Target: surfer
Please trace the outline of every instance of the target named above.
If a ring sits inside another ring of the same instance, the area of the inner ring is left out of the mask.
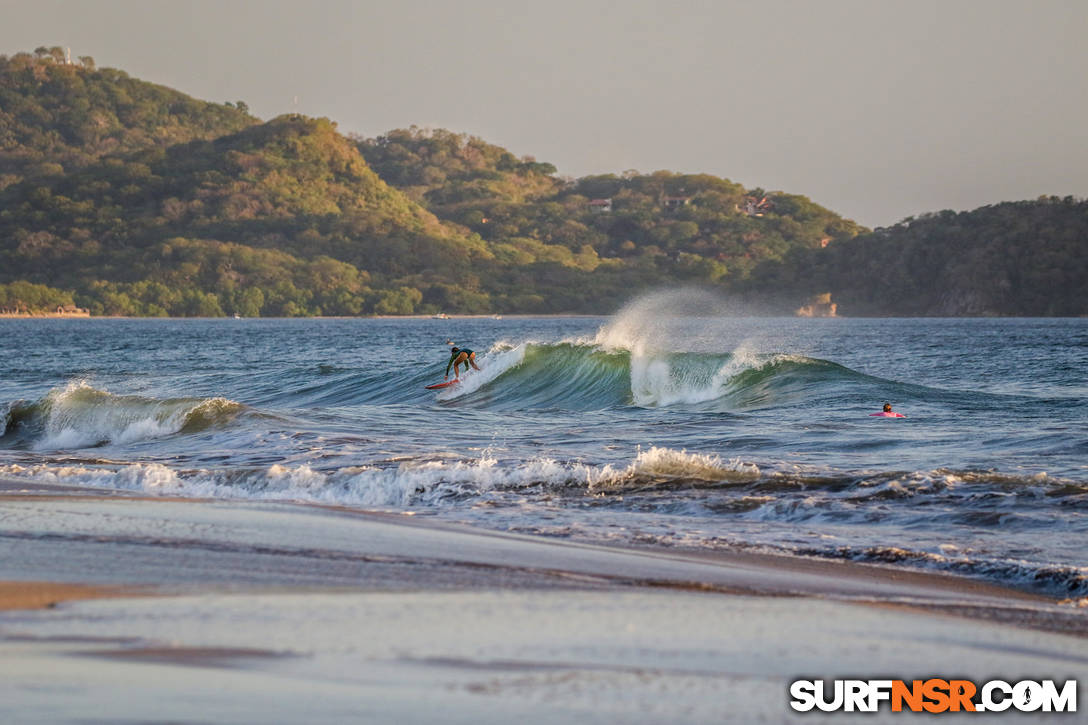
[[[466,348],[459,348],[454,345],[451,349],[451,355],[445,373],[445,379],[448,379],[448,374],[452,365],[455,375],[455,379],[459,379],[459,366],[464,364],[466,372],[470,366],[476,370],[480,370],[475,361],[475,352]]]
[[[881,417],[904,418],[905,416],[897,412],[893,412],[891,404],[886,402],[883,407],[883,412],[870,414],[870,417]]]

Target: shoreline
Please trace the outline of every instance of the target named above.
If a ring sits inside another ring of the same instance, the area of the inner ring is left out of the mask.
[[[317,505],[160,498],[0,481],[4,557],[0,557],[0,699],[17,722],[84,723],[90,711],[102,722],[413,722],[498,723],[812,722],[788,707],[789,683],[801,677],[939,677],[950,672],[969,680],[1088,677],[1088,610],[1060,606],[1051,599],[955,576],[748,552],[698,552],[603,546],[486,530],[402,514]],[[865,717],[867,722],[900,722],[901,714],[885,710]]]
[[[0,313],[0,319],[93,319],[89,313],[85,314],[67,313],[30,313],[24,314]]]
[[[572,319],[609,317],[615,312],[595,314],[581,313],[538,314],[524,313],[498,314],[451,314],[444,318],[437,318],[427,314],[400,315],[318,316],[279,317],[269,316],[235,318],[229,315],[214,317],[148,316],[93,315],[57,314],[53,313],[20,315],[10,314],[0,314],[0,319],[76,319],[99,320],[327,320],[433,320],[437,322],[443,322],[459,320],[492,320],[496,321],[530,319]]]
[[[730,550],[709,551],[643,546],[621,547],[510,533],[393,512],[373,511],[331,504],[235,501],[133,495],[126,491],[0,480],[0,508],[22,509],[30,501],[38,511],[73,510],[98,521],[98,510],[108,509],[90,537],[111,548],[113,518],[141,508],[164,520],[200,518],[202,509],[253,521],[257,527],[270,525],[262,517],[335,520],[364,540],[379,539],[383,544],[332,550],[363,567],[376,563],[446,572],[435,585],[416,575],[364,579],[365,586],[336,577],[307,582],[305,588],[339,590],[378,591],[405,586],[422,589],[467,587],[651,589],[730,595],[828,599],[998,622],[1088,638],[1088,609],[1074,602],[954,574],[783,553]],[[135,577],[122,568],[112,570],[108,578],[80,579],[62,566],[26,568],[11,564],[0,568],[0,609],[17,608],[16,602],[55,601],[168,594],[179,589],[165,563]],[[268,546],[239,541],[209,542],[163,539],[163,546],[188,551]],[[290,591],[295,587],[288,575],[278,580],[273,567],[272,576],[249,583],[257,589]],[[186,591],[216,591],[219,580],[199,574],[179,587]],[[38,594],[21,594],[12,588],[17,581],[38,589]],[[413,542],[422,537],[435,545],[430,551]],[[296,557],[309,555],[284,546],[281,553]]]
[[[436,318],[427,314],[399,315],[319,316],[280,317],[270,316],[233,318],[227,315],[216,317],[85,315],[46,314],[36,315],[20,315],[0,314],[0,320],[82,319],[87,320],[252,320],[432,320],[436,322],[447,322],[459,320],[492,320],[496,321],[534,319],[585,319],[610,318],[616,314],[615,310],[611,312],[593,313],[540,313],[451,314],[446,318]],[[865,315],[853,316],[838,314],[833,316],[785,314],[747,315],[727,316],[739,319],[755,318],[759,319],[862,320],[1065,320],[1086,319],[1088,315],[1064,316],[984,315],[954,316],[875,316]]]

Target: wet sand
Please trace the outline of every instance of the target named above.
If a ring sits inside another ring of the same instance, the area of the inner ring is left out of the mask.
[[[63,602],[111,597],[118,597],[135,594],[133,590],[119,588],[103,587],[36,581],[0,581],[0,611],[18,609],[36,609],[53,607]]]
[[[560,722],[775,722],[823,719],[791,713],[785,693],[796,677],[921,677],[952,673],[972,679],[1027,677],[1088,677],[1085,639],[1088,610],[1039,596],[966,579],[884,567],[765,554],[610,548],[459,527],[412,516],[303,505],[141,498],[7,483],[0,501],[0,659],[0,704],[20,722],[85,722],[89,711],[101,722],[434,722]],[[884,712],[866,722],[904,719]]]

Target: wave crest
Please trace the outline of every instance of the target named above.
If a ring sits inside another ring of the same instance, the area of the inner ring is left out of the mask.
[[[627,464],[603,465],[548,459],[501,461],[489,452],[475,459],[436,458],[393,461],[323,470],[306,463],[232,469],[181,470],[158,463],[0,466],[0,478],[124,490],[153,495],[245,500],[292,501],[403,510],[421,507],[436,512],[487,511],[489,518],[506,508],[506,524],[526,533],[576,536],[605,541],[635,537],[644,542],[712,549],[722,544],[784,548],[792,553],[940,570],[1021,585],[1046,593],[1080,597],[1088,594],[1088,572],[1078,555],[1066,561],[1031,561],[1030,543],[1040,528],[1053,526],[1045,500],[1061,498],[1061,505],[1083,506],[1088,490],[1085,484],[1038,475],[1016,476],[978,472],[939,471],[821,478],[761,470],[752,464],[714,455],[657,447],[639,451]],[[583,498],[606,521],[617,511],[659,511],[673,517],[657,529],[598,527],[596,534],[578,526],[575,518],[554,514],[555,500],[561,497]],[[979,533],[974,544],[926,545],[927,538],[909,532],[955,528],[966,524]],[[1005,556],[986,545],[987,531],[1016,539],[1025,553]],[[527,525],[520,513],[527,502],[547,507],[548,515]],[[786,527],[795,534],[787,544],[769,528],[775,543],[760,543],[765,526]],[[866,528],[874,515],[879,515],[892,535],[871,540]],[[813,537],[809,522],[831,522],[833,535]],[[670,492],[680,487],[696,490],[682,500]],[[1084,533],[1076,524],[1066,530],[1072,539]],[[708,526],[708,520],[734,522],[728,527]]]
[[[515,346],[497,345],[481,359],[482,370],[463,373],[460,384],[440,391],[435,398],[441,402],[469,401],[497,408],[550,408],[594,410],[631,405],[642,407],[701,406],[728,411],[787,401],[826,382],[864,380],[865,376],[833,363],[794,355],[758,353],[744,345],[731,352],[683,352],[637,351],[580,341],[552,343],[522,343]]]
[[[69,383],[64,389],[54,389],[37,402],[10,404],[3,435],[29,439],[31,447],[38,450],[75,449],[110,444],[121,444],[164,437],[181,433],[190,434],[227,424],[245,409],[245,405],[223,398],[180,398],[163,400],[127,395],[117,395],[93,387],[82,381]]]
[[[596,466],[578,461],[557,461],[546,457],[503,465],[489,453],[471,460],[408,460],[387,464],[352,466],[326,471],[317,470],[307,464],[292,466],[276,464],[263,468],[216,471],[182,471],[157,463],[141,463],[118,467],[40,465],[28,468],[16,465],[0,467],[0,475],[46,482],[139,491],[145,493],[218,498],[271,499],[373,506],[437,505],[447,500],[475,496],[491,491],[515,491],[534,487],[557,491],[571,488],[591,493],[613,493],[659,485],[690,483],[706,485],[754,481],[761,475],[758,467],[737,460],[723,461],[720,457],[656,447],[640,452],[627,467]]]
[[[666,448],[653,447],[648,450],[639,452],[633,462],[624,469],[615,470],[607,466],[593,474],[588,481],[590,492],[612,492],[658,486],[685,484],[743,483],[756,481],[760,476],[760,469],[753,464],[743,462],[739,459],[724,461],[716,454],[701,454]]]

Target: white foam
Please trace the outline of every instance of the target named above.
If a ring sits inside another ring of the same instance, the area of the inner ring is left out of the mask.
[[[705,290],[682,288],[643,295],[624,306],[611,320],[598,331],[594,342],[607,350],[623,349],[637,355],[668,351],[692,350],[691,345],[702,340],[705,332],[705,326],[700,324],[693,326],[683,322],[709,317],[725,317],[729,312],[729,307],[725,300]]]
[[[709,377],[674,367],[668,359],[644,355],[632,355],[630,366],[630,381],[632,397],[635,404],[643,407],[666,406],[680,404],[696,404],[720,398],[724,394],[726,385],[733,376],[733,364],[727,363]]]
[[[62,390],[51,391],[42,402],[45,419],[43,436],[32,445],[37,450],[75,449],[101,444],[123,444],[175,435],[183,429],[192,414],[198,411],[232,406],[239,407],[236,403],[223,398],[166,401],[114,395],[104,390],[97,389],[81,380],[71,382]]]
[[[600,470],[590,483],[594,487],[616,486],[634,478],[640,477],[690,479],[713,482],[738,481],[749,481],[757,479],[760,474],[759,468],[753,464],[742,462],[739,458],[725,461],[715,454],[700,454],[666,448],[652,447],[644,452],[640,450],[635,459],[627,468],[616,471],[607,466]]]
[[[522,343],[512,348],[496,345],[484,356],[478,361],[481,369],[477,371],[471,368],[461,375],[461,383],[441,390],[437,396],[438,400],[452,400],[474,392],[492,382],[506,372],[522,364],[529,343]]]
[[[729,349],[728,342],[706,336],[706,317],[725,317],[731,312],[728,303],[716,295],[697,289],[681,289],[653,293],[634,300],[598,331],[594,343],[606,350],[625,350],[630,352],[630,378],[632,398],[636,405],[647,407],[702,403],[718,399],[725,394],[729,381],[746,370],[760,367],[775,359],[760,354],[751,338],[736,342],[728,360],[712,373],[692,370],[677,362],[674,353],[699,352],[722,355]]]
[[[0,475],[51,483],[120,489],[153,494],[235,499],[286,500],[370,506],[404,507],[419,503],[439,505],[444,498],[477,495],[496,488],[547,487],[620,487],[627,481],[653,478],[688,478],[707,481],[751,480],[759,476],[759,468],[736,460],[722,461],[719,457],[655,447],[638,453],[628,467],[594,466],[577,461],[561,462],[547,457],[504,466],[487,451],[477,459],[458,461],[435,460],[405,461],[394,467],[355,466],[324,472],[305,464],[293,466],[278,464],[250,472],[179,471],[157,463],[142,463],[113,468],[82,466],[0,466]]]

